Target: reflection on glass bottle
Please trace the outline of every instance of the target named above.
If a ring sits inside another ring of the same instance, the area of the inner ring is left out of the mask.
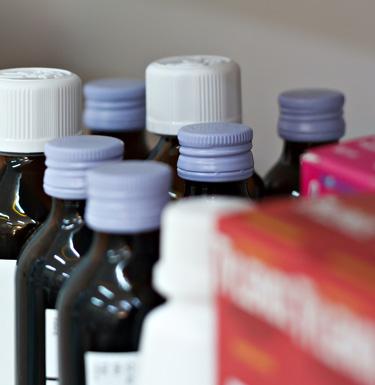
[[[28,238],[36,228],[47,216],[50,204],[50,200],[45,194],[42,187],[44,170],[44,155],[36,156],[0,156],[2,166],[0,180],[0,191],[1,195],[0,204],[0,259],[9,259],[16,260],[22,247]]]

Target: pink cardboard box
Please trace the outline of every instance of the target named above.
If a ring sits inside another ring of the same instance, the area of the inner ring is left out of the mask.
[[[317,196],[331,194],[353,193],[364,192],[375,192],[375,135],[363,137],[333,145],[325,146],[312,150],[302,156],[301,165],[301,190],[303,196]]]

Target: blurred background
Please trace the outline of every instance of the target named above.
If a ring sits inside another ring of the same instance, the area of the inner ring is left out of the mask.
[[[347,97],[346,110],[347,138],[375,132],[375,45],[374,0],[31,0],[0,0],[0,67],[29,66],[52,66],[70,69],[80,75],[84,81],[98,77],[120,76],[143,77],[145,68],[150,61],[166,56],[185,54],[219,54],[232,57],[242,68],[244,122],[254,128],[254,149],[256,168],[263,174],[280,154],[281,141],[276,135],[277,107],[277,95],[283,90],[296,87],[328,87],[343,90]]]

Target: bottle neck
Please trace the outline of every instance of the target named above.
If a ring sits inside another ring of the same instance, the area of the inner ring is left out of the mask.
[[[337,143],[337,141],[319,142],[297,142],[285,141],[281,157],[281,160],[286,163],[294,165],[299,165],[301,155],[310,149],[323,145]]]
[[[115,263],[121,260],[127,260],[133,257],[146,260],[152,265],[157,261],[159,253],[159,230],[155,230],[149,232],[130,234],[109,234],[101,232],[96,232],[93,241],[90,256],[95,259],[104,259],[110,263]]]
[[[146,159],[149,152],[148,147],[146,142],[145,129],[133,131],[98,131],[92,130],[91,133],[95,135],[108,136],[114,137],[124,142],[125,146],[124,159]]]
[[[40,169],[44,172],[45,166],[45,157],[43,153],[33,154],[18,154],[4,153],[0,153],[0,169],[8,168],[13,170],[16,172],[20,173],[26,170],[33,169]]]
[[[244,197],[249,198],[248,185],[248,181],[246,180],[225,182],[199,182],[195,181],[185,180],[185,190],[184,197],[195,196],[199,196],[206,195],[210,196],[217,195],[231,196]]]
[[[164,135],[160,138],[167,143],[170,143],[170,145],[175,147],[179,147],[179,143],[178,138],[176,135]]]
[[[167,135],[161,135],[156,145],[151,152],[149,158],[151,159],[155,159],[159,157],[168,157],[174,159],[176,155],[176,166],[177,164],[177,160],[179,153],[178,148],[179,150],[179,143],[178,138],[177,136]]]
[[[170,196],[173,200],[182,196],[183,196],[184,190],[184,181],[178,176],[177,171],[177,165],[179,154],[179,144],[177,136],[168,136],[162,135],[158,142],[149,155],[148,159],[162,162],[171,166],[173,174],[173,178],[172,187],[170,192]]]
[[[75,221],[79,220],[83,222],[83,217],[85,208],[86,200],[67,200],[56,198],[52,198],[52,205],[50,215],[50,217],[70,222],[71,220],[75,220]]]

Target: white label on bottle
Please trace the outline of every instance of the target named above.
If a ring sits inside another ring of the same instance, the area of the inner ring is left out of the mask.
[[[120,384],[125,385],[133,385],[135,382],[135,375],[138,353],[134,352],[123,353],[93,352],[85,352],[85,363],[86,385],[116,385]]]
[[[57,320],[58,314],[57,310],[53,309],[47,309],[45,313],[45,336],[46,370],[46,379],[47,377],[46,385],[56,385],[58,382],[58,318]]]
[[[15,284],[16,260],[0,260],[0,304],[1,308],[0,335],[1,348],[0,349],[0,362],[1,384],[11,385],[15,385]]]

